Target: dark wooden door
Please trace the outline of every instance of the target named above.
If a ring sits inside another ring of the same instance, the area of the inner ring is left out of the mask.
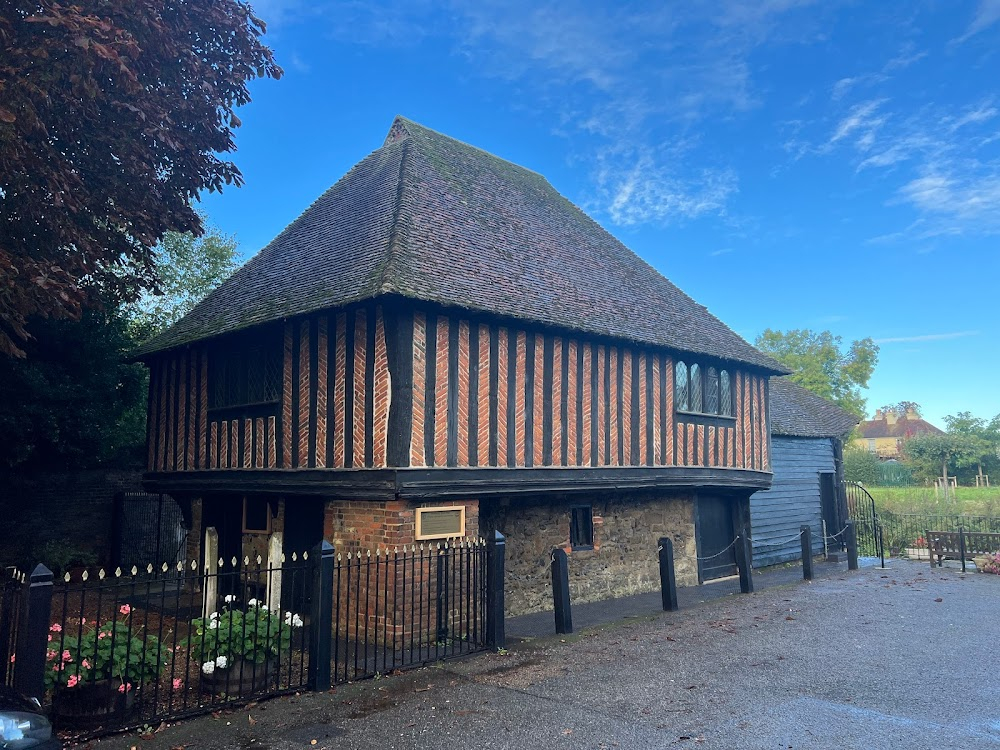
[[[835,472],[819,472],[820,497],[822,518],[825,523],[827,535],[836,535],[844,525],[844,520],[841,516],[838,502],[836,476]]]
[[[733,543],[735,536],[733,513],[733,502],[725,498],[714,496],[699,496],[696,505],[697,510],[696,527],[699,581],[705,581],[737,574],[736,549]]]
[[[311,582],[300,564],[291,560],[293,554],[300,558],[303,552],[312,553],[315,547],[322,541],[324,520],[324,498],[302,497],[290,497],[285,499],[285,512],[283,542],[283,550],[286,560],[286,571],[282,581],[282,605],[285,609],[296,612],[306,612],[310,611],[312,589]]]

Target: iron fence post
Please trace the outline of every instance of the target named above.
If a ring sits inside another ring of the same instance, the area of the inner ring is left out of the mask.
[[[800,536],[803,571],[803,579],[811,581],[813,578],[813,566],[811,536],[811,527],[803,524],[800,528]]]
[[[505,644],[504,600],[505,556],[505,538],[499,531],[495,531],[493,537],[488,540],[487,552],[486,591],[486,647],[492,650],[503,648]]]
[[[966,543],[964,526],[959,526],[959,547],[961,562],[962,572],[966,573]]]
[[[5,581],[0,589],[0,685],[6,685],[8,672],[14,672],[9,662],[10,656],[15,653],[14,645],[11,641],[15,615],[14,611],[17,599],[22,596],[22,584],[14,577],[15,573],[13,569],[9,569],[4,572],[13,575],[10,580]]]
[[[853,520],[848,520],[845,526],[845,532],[848,555],[848,569],[853,571],[859,569],[858,556],[858,552],[857,531]]]
[[[311,557],[313,578],[312,582],[313,588],[308,669],[308,687],[314,691],[325,691],[331,687],[331,643],[333,627],[333,605],[334,547],[328,542],[324,540],[314,548]]]
[[[747,594],[754,592],[754,584],[752,579],[750,537],[748,529],[744,526],[740,531],[736,543],[736,554],[741,593]]]
[[[14,686],[17,691],[30,698],[43,699],[45,691],[44,676],[53,591],[53,573],[42,564],[38,564],[31,575],[26,593],[25,610],[22,628],[20,629],[14,671]]]
[[[668,537],[661,537],[658,542],[659,570],[660,575],[662,606],[664,611],[678,611],[678,604],[672,540]]]
[[[573,633],[568,575],[568,558],[565,551],[560,548],[555,548],[552,553],[551,571],[554,606],[555,630],[557,634],[568,634]]]

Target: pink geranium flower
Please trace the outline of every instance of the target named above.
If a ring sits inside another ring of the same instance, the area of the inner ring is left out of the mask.
[[[126,616],[130,614],[131,609],[130,605],[126,604],[125,604],[120,607],[120,612],[122,615],[126,615]]]
[[[173,690],[177,690],[181,689],[184,681],[180,678],[175,678],[172,682]]]
[[[63,628],[62,627],[59,623],[53,623],[49,629],[53,632],[61,632]]]
[[[70,651],[65,649],[62,653],[62,660],[65,662],[71,661],[73,657],[72,656]]]
[[[91,668],[91,664],[88,659],[84,659],[80,662],[84,668],[89,669]]]
[[[72,688],[80,681],[78,675],[71,675],[67,681],[67,687]]]
[[[120,685],[117,692],[124,693],[127,691],[131,691],[132,687],[132,683],[125,683]]]

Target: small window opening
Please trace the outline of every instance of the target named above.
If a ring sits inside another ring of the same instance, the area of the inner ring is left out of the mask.
[[[592,549],[594,545],[593,522],[593,513],[592,506],[575,506],[571,508],[570,539],[572,549]]]

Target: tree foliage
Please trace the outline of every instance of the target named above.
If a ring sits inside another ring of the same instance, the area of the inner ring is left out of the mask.
[[[909,463],[928,478],[943,478],[945,482],[945,494],[947,499],[948,478],[955,470],[975,464],[980,447],[978,439],[958,433],[948,433],[942,434],[924,433],[910,438],[903,443],[903,451]]]
[[[144,339],[163,330],[181,318],[211,291],[235,271],[238,265],[238,244],[235,237],[222,234],[216,227],[209,226],[200,238],[191,233],[168,232],[155,249],[156,264],[160,281],[158,292],[145,292],[133,307],[137,338]]]
[[[134,300],[142,290],[156,288],[156,268],[151,248],[169,231],[201,233],[201,221],[190,202],[203,190],[219,190],[226,184],[241,185],[241,174],[234,164],[219,157],[234,150],[233,129],[240,124],[234,110],[250,100],[247,81],[259,77],[280,77],[281,71],[260,39],[266,27],[244,0],[160,2],[156,0],[77,0],[70,5],[54,0],[8,0],[0,6],[0,238],[0,353],[24,355],[30,317],[77,318],[88,304]]]
[[[874,486],[878,484],[879,478],[879,458],[873,453],[863,448],[851,447],[844,450],[843,456],[844,480],[858,482],[868,486]]]
[[[792,380],[817,394],[834,402],[860,418],[864,418],[866,401],[861,392],[867,386],[878,360],[879,348],[870,337],[853,341],[845,352],[841,338],[828,331],[816,332],[806,329],[800,329],[784,332],[767,329],[755,340],[755,346],[773,357],[793,371]]]
[[[884,405],[879,409],[883,412],[892,412],[899,417],[904,417],[911,412],[917,416],[921,416],[922,408],[920,404],[916,402],[904,400],[893,404]]]

